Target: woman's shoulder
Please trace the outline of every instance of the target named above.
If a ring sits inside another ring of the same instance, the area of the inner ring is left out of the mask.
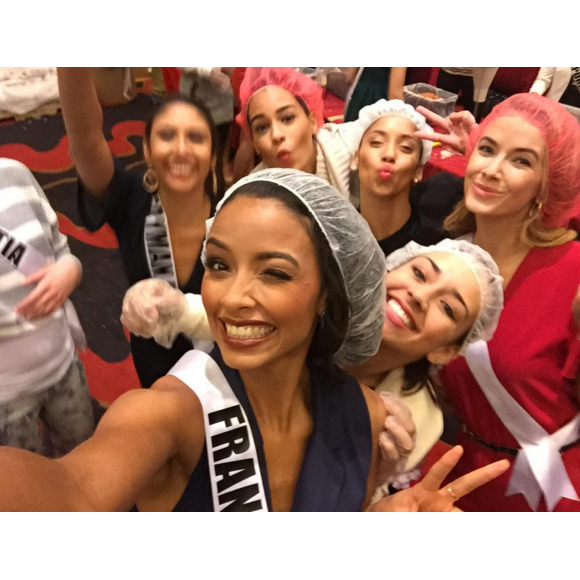
[[[194,441],[196,447],[203,446],[205,439],[203,408],[200,400],[194,391],[180,379],[170,374],[158,380],[148,391],[152,400],[149,404],[150,411],[155,414],[156,419],[173,426],[173,430],[178,436],[178,440],[185,442],[185,448]]]
[[[565,271],[573,266],[580,267],[580,241],[573,240],[563,244],[556,246],[541,248],[536,248],[533,257],[534,261],[550,264],[555,268],[559,270]],[[577,272],[569,272],[580,277],[580,268]]]
[[[372,436],[377,438],[382,430],[387,414],[385,407],[378,393],[368,387],[359,384],[358,386],[364,397],[367,407],[371,423]]]

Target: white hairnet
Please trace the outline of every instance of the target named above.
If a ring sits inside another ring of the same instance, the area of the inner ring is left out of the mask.
[[[390,115],[395,115],[407,118],[414,123],[418,131],[433,133],[433,129],[427,124],[426,118],[415,110],[412,106],[405,103],[401,100],[389,100],[381,99],[375,103],[362,108],[360,111],[358,120],[353,123],[358,125],[358,139],[359,145],[365,133],[371,125],[381,118]],[[433,146],[433,142],[428,140],[422,139],[422,150],[421,165],[424,165],[430,158]]]
[[[446,239],[433,246],[422,246],[414,242],[410,242],[404,247],[394,252],[387,257],[386,262],[387,270],[391,271],[401,266],[416,257],[431,252],[444,252],[449,253],[461,259],[473,272],[479,284],[481,293],[481,306],[477,318],[462,344],[461,353],[469,344],[479,340],[490,341],[497,327],[504,304],[503,279],[493,258],[483,248],[464,240],[456,240]]]
[[[267,169],[250,175],[241,180],[228,190],[216,210],[216,216],[223,206],[224,202],[241,187],[252,183],[269,182],[282,187],[295,196],[302,202],[318,225],[326,239],[339,267],[350,306],[350,316],[346,333],[342,344],[334,355],[335,363],[341,366],[356,366],[375,354],[379,348],[384,320],[384,307],[385,295],[384,282],[385,268],[384,255],[365,221],[350,203],[325,181],[315,176],[294,169]],[[206,241],[213,222],[213,218],[206,222]],[[205,241],[201,258],[205,264],[206,248]]]

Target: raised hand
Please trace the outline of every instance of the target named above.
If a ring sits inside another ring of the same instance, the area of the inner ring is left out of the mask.
[[[418,106],[417,111],[426,117],[429,122],[433,125],[449,132],[449,134],[433,133],[429,133],[418,131],[414,133],[417,138],[440,142],[451,147],[462,154],[465,153],[466,145],[470,134],[477,126],[477,122],[471,113],[467,111],[463,111],[456,113],[452,113],[449,117],[444,118],[421,106]]]

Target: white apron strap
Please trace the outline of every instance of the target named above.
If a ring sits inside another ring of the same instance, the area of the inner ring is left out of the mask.
[[[521,448],[516,459],[512,476],[506,494],[507,496],[519,493],[523,493],[532,509],[536,510],[542,493],[551,512],[562,497],[576,501],[580,501],[567,473],[560,452],[560,448],[577,440],[579,436],[580,426],[580,415],[576,416],[571,422],[552,435],[548,434],[519,404],[506,390],[496,376],[491,364],[487,343],[479,341],[468,347],[465,356],[468,366],[489,402],[502,422],[518,442]]]
[[[252,432],[245,412],[217,363],[207,354],[198,350],[187,352],[168,374],[177,377],[192,389],[200,400],[203,408],[208,459],[211,483],[214,511],[268,511],[268,507],[259,462]]]
[[[0,228],[0,237],[7,240],[0,253],[9,263],[27,277],[47,265],[47,261],[45,257],[32,246],[22,241],[18,240],[7,230]],[[67,300],[63,306],[64,312],[75,344],[80,348],[84,349],[87,345],[86,338],[75,309],[71,301]]]

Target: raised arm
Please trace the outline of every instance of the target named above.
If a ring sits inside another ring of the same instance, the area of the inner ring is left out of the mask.
[[[90,68],[84,67],[75,68],[71,67],[61,67],[57,69],[61,104],[66,130],[69,140],[71,153],[81,180],[89,193],[100,200],[104,200],[113,175],[114,168],[112,155],[102,131],[103,121],[103,116]]]

